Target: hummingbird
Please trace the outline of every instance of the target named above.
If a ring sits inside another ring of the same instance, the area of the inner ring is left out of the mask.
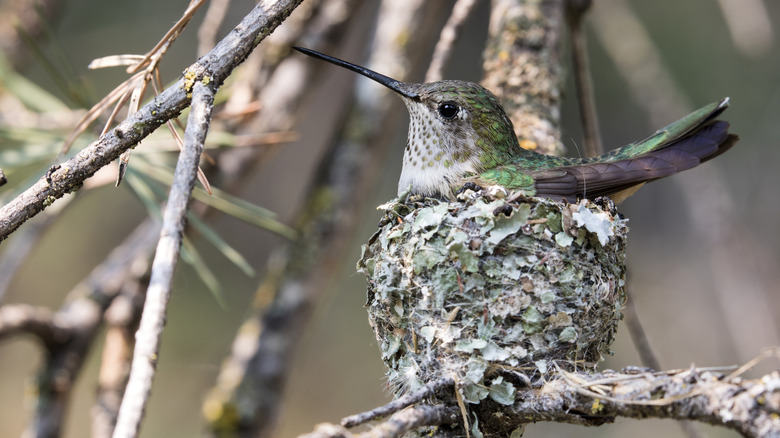
[[[399,196],[410,190],[410,194],[454,199],[458,190],[470,183],[482,186],[498,185],[511,192],[569,202],[606,196],[618,204],[648,182],[692,168],[723,153],[737,142],[738,136],[728,133],[729,123],[716,118],[730,105],[728,97],[710,104],[659,130],[643,139],[593,158],[570,158],[547,155],[520,147],[511,121],[495,95],[481,85],[459,80],[445,80],[428,83],[408,83],[396,80],[361,66],[302,47],[293,47],[300,52],[350,70],[382,84],[399,95],[408,109],[410,121],[398,191]]]

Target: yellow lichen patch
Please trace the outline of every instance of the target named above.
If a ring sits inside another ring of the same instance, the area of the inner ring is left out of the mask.
[[[596,398],[593,402],[591,408],[591,412],[594,414],[598,414],[603,411],[605,407],[603,403],[602,403],[600,399]]]
[[[196,80],[196,73],[188,69],[184,74],[184,89],[187,94],[187,97],[190,98],[192,97],[192,89]]]
[[[530,140],[524,139],[519,142],[520,147],[527,150],[536,150],[538,146],[539,145],[535,142]]]

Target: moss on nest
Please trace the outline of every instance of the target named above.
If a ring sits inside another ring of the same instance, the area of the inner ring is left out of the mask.
[[[442,202],[431,199],[403,202],[396,200],[379,207],[386,212],[378,231],[365,246],[357,268],[368,276],[368,313],[388,369],[389,382],[397,395],[417,389],[425,383],[444,377],[456,377],[466,402],[477,403],[488,397],[501,404],[513,404],[516,386],[555,371],[555,366],[567,369],[593,369],[613,341],[624,297],[626,220],[618,216],[612,202],[565,204],[541,198],[509,200],[466,191],[457,202]]]

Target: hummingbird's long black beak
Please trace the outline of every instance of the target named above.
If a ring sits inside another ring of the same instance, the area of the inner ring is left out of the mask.
[[[323,54],[310,49],[299,47],[292,47],[296,50],[307,55],[320,59],[350,70],[371,79],[408,98],[415,99],[419,99],[419,94],[411,91],[407,88],[403,82],[391,78],[366,68],[347,62],[340,59]]]

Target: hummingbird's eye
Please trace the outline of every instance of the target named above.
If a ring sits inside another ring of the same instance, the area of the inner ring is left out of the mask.
[[[450,119],[454,117],[458,114],[459,108],[456,103],[450,102],[444,102],[439,105],[438,110],[438,114],[445,119]]]

